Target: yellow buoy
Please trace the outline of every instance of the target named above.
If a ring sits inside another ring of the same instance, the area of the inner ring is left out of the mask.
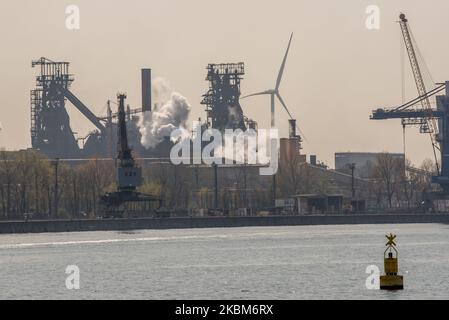
[[[386,245],[387,247],[384,253],[384,265],[385,275],[380,276],[380,289],[385,290],[394,290],[403,289],[403,276],[398,274],[398,251],[396,248],[396,244],[394,240],[397,236],[390,233],[390,234],[386,236],[388,240]]]

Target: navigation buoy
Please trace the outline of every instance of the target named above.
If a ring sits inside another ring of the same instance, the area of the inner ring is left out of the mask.
[[[390,233],[389,235],[386,235],[387,240],[386,249],[384,252],[384,265],[385,275],[380,276],[380,290],[398,290],[403,289],[403,276],[398,274],[398,251],[396,248],[396,244],[394,240],[397,236]]]

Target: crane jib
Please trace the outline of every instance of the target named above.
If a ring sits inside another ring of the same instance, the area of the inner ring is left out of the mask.
[[[432,113],[433,112],[427,93],[422,74],[412,40],[410,29],[408,25],[408,21],[403,13],[401,14],[399,23],[400,25],[405,45],[409,59],[418,93],[419,96],[424,98],[419,100],[422,106],[425,122],[421,126],[421,131],[429,134],[433,150],[436,166],[439,173],[438,157],[437,156],[436,149],[438,149],[439,142],[437,139],[438,131],[438,125]]]

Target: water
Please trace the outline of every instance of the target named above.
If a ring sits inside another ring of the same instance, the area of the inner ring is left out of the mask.
[[[404,225],[369,225],[268,227],[167,230],[148,230],[125,233],[117,232],[53,233],[46,234],[0,235],[0,299],[357,299],[449,299],[449,226],[442,224],[408,224]],[[368,275],[365,271],[368,265],[378,265],[383,273],[383,251],[385,247],[385,234],[390,232],[397,233],[400,272],[404,275],[405,290],[392,292],[366,289],[365,282]],[[66,288],[66,268],[70,264],[80,268],[80,290],[70,290]]]

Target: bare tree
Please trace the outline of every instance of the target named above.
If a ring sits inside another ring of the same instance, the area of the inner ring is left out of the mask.
[[[393,199],[398,190],[400,184],[404,179],[404,160],[400,158],[395,157],[388,153],[383,153],[378,156],[373,169],[373,178],[379,182],[379,187],[382,187],[378,191],[383,191],[383,193],[386,197],[389,209],[393,207]]]
[[[16,165],[12,156],[8,157],[8,153],[3,150],[0,153],[0,175],[2,203],[3,214],[6,219],[8,219],[11,213],[12,195],[12,187],[14,183],[14,178],[16,170]]]
[[[305,165],[301,164],[299,155],[294,155],[280,162],[277,178],[278,176],[278,187],[282,196],[288,196],[296,194],[300,191],[301,187],[305,185],[308,181],[309,174],[308,170]]]

